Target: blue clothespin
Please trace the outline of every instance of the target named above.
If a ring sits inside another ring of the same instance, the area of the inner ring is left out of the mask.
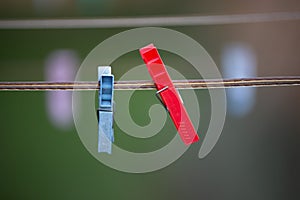
[[[99,98],[98,121],[98,152],[105,152],[111,154],[112,148],[112,142],[114,142],[113,121],[113,99],[114,81],[114,77],[111,73],[111,67],[109,66],[99,66],[98,69],[98,79],[100,87],[99,92]]]

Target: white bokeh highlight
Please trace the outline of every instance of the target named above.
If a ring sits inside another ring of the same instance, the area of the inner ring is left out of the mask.
[[[222,66],[223,78],[247,78],[256,77],[256,66],[257,66],[255,53],[251,47],[246,44],[242,43],[232,43],[225,45],[222,51],[222,56],[221,60]],[[256,98],[256,88],[231,88],[226,90],[227,94],[228,114],[238,117],[243,117],[250,113],[253,108],[255,104]]]

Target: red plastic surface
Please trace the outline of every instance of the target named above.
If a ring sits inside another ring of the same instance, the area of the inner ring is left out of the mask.
[[[175,88],[170,77],[160,56],[156,48],[153,44],[149,45],[140,49],[140,53],[143,59],[152,78],[155,83],[157,90],[160,90],[168,86],[166,89],[159,93],[163,102],[166,106],[178,132],[181,138],[186,145],[196,142],[200,139],[196,132],[194,127],[184,106],[182,102],[179,94]]]

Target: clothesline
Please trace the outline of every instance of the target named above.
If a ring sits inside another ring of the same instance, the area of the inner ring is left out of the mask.
[[[252,78],[230,79],[211,79],[205,80],[201,79],[185,80],[173,80],[174,86],[178,89],[210,89],[225,88],[248,87],[258,87],[293,86],[300,86],[300,76],[285,77],[282,76],[278,77],[260,77]],[[43,81],[41,82],[0,82],[0,91],[57,91],[61,90],[68,91],[78,91],[99,90],[99,83],[95,81],[87,81],[65,82],[47,82]],[[138,80],[134,81],[114,81],[114,90],[148,90],[155,89],[155,85],[152,81],[144,80]]]
[[[272,12],[270,13],[262,13],[240,14],[218,15],[198,16],[200,15],[172,16],[160,16],[138,17],[124,17],[89,19],[24,19],[18,20],[14,19],[8,20],[0,20],[0,29],[73,29],[96,28],[111,28],[134,27],[159,26],[188,26],[211,25],[237,24],[248,23],[253,23],[268,22],[281,21],[300,20],[300,12]]]

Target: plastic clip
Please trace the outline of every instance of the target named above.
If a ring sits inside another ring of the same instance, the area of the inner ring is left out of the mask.
[[[183,142],[187,145],[198,141],[199,138],[184,106],[182,102],[181,98],[174,85],[156,48],[153,44],[147,46],[140,49],[140,53],[155,84],[159,94],[163,103],[167,109]]]
[[[97,114],[98,114],[98,152],[105,152],[111,154],[112,148],[112,142],[114,142],[113,119],[113,99],[114,81],[114,77],[111,73],[111,67],[109,66],[101,66],[99,67],[98,68],[98,79],[100,87],[99,90],[99,106]]]

